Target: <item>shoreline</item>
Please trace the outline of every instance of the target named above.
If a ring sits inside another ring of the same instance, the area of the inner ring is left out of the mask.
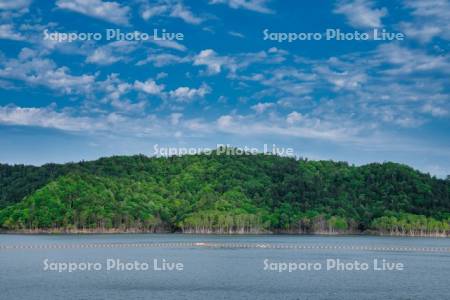
[[[450,234],[404,234],[398,233],[392,234],[369,231],[363,232],[344,232],[340,233],[336,232],[303,233],[287,232],[251,232],[218,233],[213,232],[209,233],[202,232],[198,233],[194,232],[184,232],[180,231],[176,232],[166,231],[162,231],[122,230],[72,230],[68,231],[58,230],[26,230],[12,231],[8,230],[4,231],[0,230],[0,235],[75,235],[111,235],[134,234],[160,235],[164,234],[169,235],[182,235],[191,236],[195,235],[204,236],[319,236],[325,237],[340,236],[347,236],[396,237],[436,238],[450,238]]]

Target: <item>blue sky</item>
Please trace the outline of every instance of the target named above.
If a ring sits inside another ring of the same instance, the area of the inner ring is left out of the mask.
[[[344,160],[357,164],[379,161],[400,162],[441,177],[450,174],[450,131],[449,76],[450,4],[448,0],[410,1],[340,0],[336,1],[224,0],[158,0],[112,1],[90,0],[58,1],[0,0],[0,162],[36,164],[85,160],[117,154],[154,154],[154,144],[164,147],[214,147],[218,144],[262,148],[264,144],[293,148],[298,155],[312,159]],[[345,33],[367,33],[371,37],[365,41],[310,40],[287,42],[263,39],[266,28],[271,33],[323,33],[328,29],[337,29]],[[183,34],[183,41],[147,41],[105,40],[105,29],[118,29],[125,33],[136,31],[153,35],[154,29]],[[100,40],[61,42],[44,39],[44,31],[56,33],[102,33]],[[373,29],[404,34],[404,40],[372,40]]]

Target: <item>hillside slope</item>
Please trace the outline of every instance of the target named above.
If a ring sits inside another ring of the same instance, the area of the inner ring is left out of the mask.
[[[369,229],[391,234],[432,235],[444,235],[449,231],[450,201],[450,181],[433,178],[404,165],[392,163],[373,164],[357,167],[342,162],[298,160],[291,158],[262,155],[227,156],[214,154],[164,158],[150,158],[143,156],[117,156],[93,161],[58,165],[52,164],[40,167],[0,165],[0,227],[9,230],[105,231],[111,230],[130,231],[173,231],[215,233],[301,232],[316,233],[358,232]]]

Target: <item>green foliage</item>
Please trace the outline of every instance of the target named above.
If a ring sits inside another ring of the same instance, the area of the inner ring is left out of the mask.
[[[421,230],[429,232],[448,230],[448,221],[450,214],[450,181],[435,178],[406,166],[393,163],[377,163],[356,167],[343,162],[299,160],[275,156],[257,155],[230,156],[214,154],[164,158],[149,158],[141,155],[128,157],[119,156],[88,162],[72,163],[60,165],[52,164],[40,167],[0,165],[0,226],[7,229],[38,229],[47,228],[70,229],[131,229],[153,231],[220,232],[260,232],[266,230],[292,232],[345,232],[372,229],[384,232],[409,232]]]
[[[425,235],[423,234],[432,235],[446,235],[450,228],[450,218],[439,221],[431,217],[427,217],[422,215],[417,215],[405,213],[399,214],[392,214],[388,216],[383,216],[372,221],[371,227],[376,230],[382,233],[409,235]]]

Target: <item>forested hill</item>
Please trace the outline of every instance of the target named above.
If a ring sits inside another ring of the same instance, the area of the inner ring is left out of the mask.
[[[357,167],[343,162],[299,160],[292,158],[264,155],[249,155],[233,156],[212,154],[164,158],[151,158],[144,156],[118,156],[86,162],[62,164],[50,164],[39,167],[0,165],[0,227],[6,230],[103,231],[173,231],[212,233],[235,233],[282,232],[313,233],[357,232],[367,230],[393,234],[427,235],[445,235],[449,233],[450,211],[450,181],[435,178],[417,171],[407,166],[393,163],[375,163]]]

